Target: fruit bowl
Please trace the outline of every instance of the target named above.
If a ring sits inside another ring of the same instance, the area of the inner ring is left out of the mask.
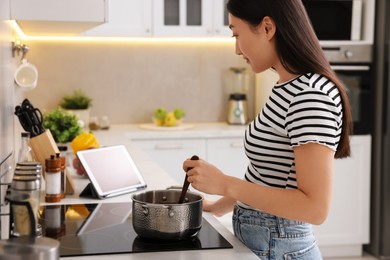
[[[175,122],[168,125],[165,124],[167,123],[163,122],[165,121],[159,120],[153,117],[152,120],[153,123],[157,126],[164,127],[168,127],[179,126],[183,123],[184,119],[185,118],[178,119],[177,118]]]
[[[172,127],[181,125],[183,121],[185,114],[184,110],[177,108],[170,112],[163,108],[159,108],[154,111],[154,113],[152,119],[153,123],[157,126],[166,127]]]

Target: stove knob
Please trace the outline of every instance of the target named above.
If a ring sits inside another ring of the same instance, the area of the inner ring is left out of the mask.
[[[352,58],[354,54],[353,51],[349,50],[346,50],[344,53],[345,58],[350,59],[348,58]]]

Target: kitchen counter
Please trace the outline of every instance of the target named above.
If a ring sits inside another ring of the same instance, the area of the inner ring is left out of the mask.
[[[109,131],[96,131],[95,133],[101,145],[102,146],[124,144],[136,163],[148,186],[147,190],[163,189],[179,184],[165,172],[142,151],[132,144],[129,136],[150,139],[157,134],[173,137],[177,136],[174,131],[170,132],[154,132],[142,130],[136,125],[113,125]],[[199,250],[150,253],[115,254],[109,255],[110,259],[209,259],[218,257],[224,259],[236,259],[240,258],[247,259],[258,259],[258,257],[247,248],[227,229],[211,214],[204,212],[203,216],[221,235],[233,245],[232,249]],[[68,170],[72,177],[75,185],[75,194],[66,196],[59,204],[109,203],[118,202],[127,202],[131,201],[131,194],[124,195],[103,200],[80,198],[77,196],[85,186],[89,183],[88,179],[75,175],[72,168],[68,166]],[[221,136],[221,130],[223,130],[224,135],[228,134],[233,135],[242,135],[244,130],[243,126],[236,127],[221,123],[222,124],[211,124],[197,125],[192,129],[184,131],[180,131],[181,136],[192,137],[208,135],[214,135]],[[73,257],[70,259],[107,259],[108,255],[94,256]],[[56,204],[54,203],[42,203],[46,205]]]
[[[193,138],[210,138],[239,137],[243,137],[247,125],[230,125],[226,123],[220,122],[218,123],[191,123],[185,124],[191,127],[184,130],[180,130],[180,128],[156,127],[155,130],[148,130],[144,129],[138,124],[131,124],[113,125],[108,132],[110,134],[125,134],[125,136],[131,139],[142,140],[149,140],[165,138],[170,139]],[[99,137],[103,137],[107,134],[105,130],[100,130],[95,132]],[[171,130],[169,129],[179,129],[177,130]]]

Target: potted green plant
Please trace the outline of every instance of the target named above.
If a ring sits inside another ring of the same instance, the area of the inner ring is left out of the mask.
[[[90,108],[92,104],[92,98],[86,95],[84,91],[83,91],[79,89],[74,91],[71,95],[65,96],[61,99],[60,103],[60,107],[66,110],[70,113],[78,116],[78,117],[80,121],[79,123],[83,126],[81,127],[87,128],[89,123],[90,112]]]
[[[56,143],[69,143],[84,130],[80,125],[78,121],[79,120],[77,116],[69,113],[59,107],[54,110],[43,114],[43,124],[45,128],[50,130],[53,137]]]

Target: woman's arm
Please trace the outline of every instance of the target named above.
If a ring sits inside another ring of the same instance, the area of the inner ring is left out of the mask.
[[[247,204],[253,207],[281,217],[302,221],[314,224],[321,224],[327,217],[330,205],[333,179],[333,169],[334,151],[327,147],[316,143],[308,143],[295,148],[294,147],[297,183],[298,189],[283,189],[263,186],[255,184],[229,176],[225,175],[219,170],[213,166],[202,160],[196,162],[187,160],[184,163],[183,168],[194,167],[193,169],[187,172],[189,181],[195,189],[212,194],[217,194],[237,200]]]
[[[203,201],[203,210],[209,212],[218,217],[225,215],[227,213],[232,211],[235,204],[236,204],[236,200],[228,197],[223,197],[219,199],[214,201],[210,200],[207,200],[207,199]]]

